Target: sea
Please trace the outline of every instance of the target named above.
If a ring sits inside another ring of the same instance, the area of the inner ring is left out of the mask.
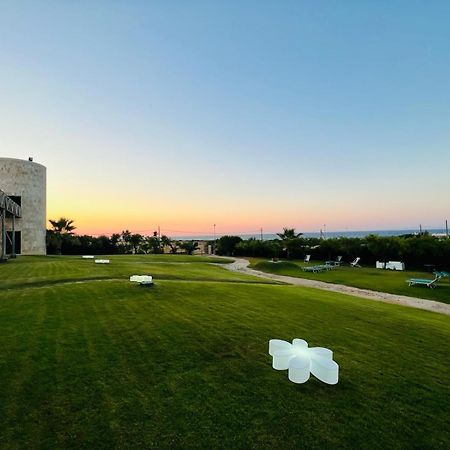
[[[400,230],[385,230],[343,231],[310,232],[304,232],[302,237],[320,238],[318,237],[329,238],[340,238],[338,237],[361,238],[373,234],[380,236],[398,236],[408,234],[419,234],[419,229],[402,229]],[[182,240],[211,240],[218,239],[225,234],[219,234],[213,235],[208,235],[174,236],[174,238]],[[227,235],[237,235],[246,240],[252,238],[261,239],[261,233],[253,234],[243,234],[227,233]],[[447,230],[443,229],[423,229],[432,235],[445,235]],[[274,233],[263,233],[262,236],[263,240],[272,240],[279,237]]]

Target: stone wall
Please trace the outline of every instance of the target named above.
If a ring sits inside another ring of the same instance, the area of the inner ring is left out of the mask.
[[[21,231],[21,254],[26,255],[46,255],[46,168],[38,163],[10,158],[0,158],[0,188],[8,195],[21,196],[22,218],[16,220],[15,227],[16,231]],[[7,221],[7,230],[11,229],[10,218]]]

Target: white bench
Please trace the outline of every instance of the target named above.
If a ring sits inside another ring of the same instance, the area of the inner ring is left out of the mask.
[[[98,264],[109,264],[110,262],[110,260],[108,259],[99,259],[95,260],[95,263]]]
[[[134,276],[130,276],[130,282],[136,282],[144,286],[149,286],[153,285],[153,281],[152,276],[148,275],[132,275]]]
[[[94,256],[92,255],[84,255],[83,254],[82,259],[94,259]]]

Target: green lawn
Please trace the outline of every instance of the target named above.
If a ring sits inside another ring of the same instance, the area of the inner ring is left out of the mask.
[[[262,281],[237,273],[232,273],[215,266],[211,266],[207,261],[222,264],[233,261],[223,259],[192,256],[164,255],[116,255],[101,257],[110,259],[111,263],[107,265],[99,265],[90,260],[82,260],[81,257],[73,256],[58,257],[54,256],[40,257],[22,257],[0,266],[0,279],[3,288],[21,288],[28,285],[32,286],[46,285],[52,282],[57,283],[81,280],[93,280],[126,278],[134,274],[150,274],[160,279],[172,279],[218,281]]]
[[[181,260],[153,257],[115,256],[109,268],[74,258],[20,258],[0,266],[0,282],[11,287],[0,292],[0,449],[103,448],[162,448],[287,449],[310,448],[448,448],[450,437],[448,428],[450,371],[450,318],[444,315],[317,290],[293,286],[263,284],[250,277],[240,276],[193,258],[190,264],[169,264]],[[324,385],[313,378],[301,386],[288,382],[287,371],[273,371],[267,351],[269,338],[289,339],[303,337],[312,345],[330,347],[340,367],[340,380],[337,386]],[[139,269],[154,271],[156,286],[146,289],[127,282],[127,277]],[[25,283],[28,273],[35,281]]]
[[[436,289],[431,289],[424,286],[408,286],[406,280],[410,278],[418,278],[433,279],[434,275],[430,273],[414,271],[394,271],[363,267],[359,268],[353,268],[347,265],[339,267],[333,270],[316,273],[309,272],[305,272],[300,268],[305,265],[303,262],[295,261],[286,261],[274,263],[262,258],[249,258],[251,262],[250,267],[260,271],[302,278],[318,280],[326,282],[346,285],[355,287],[432,300],[446,303],[450,303],[450,283],[448,278],[440,280]],[[315,261],[308,264],[310,266],[324,263]]]

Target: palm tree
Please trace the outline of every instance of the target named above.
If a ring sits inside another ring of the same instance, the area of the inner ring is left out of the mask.
[[[73,234],[73,232],[76,228],[73,220],[62,217],[57,220],[48,220],[52,226],[52,230],[48,230],[47,241],[49,245],[55,246],[57,254],[61,254],[62,250],[63,239],[67,238]]]
[[[74,221],[73,220],[62,217],[58,220],[49,220],[53,228],[53,232],[61,234],[73,234],[73,231],[77,228],[73,225]]]
[[[277,233],[277,235],[282,241],[286,255],[289,260],[291,251],[292,250],[299,245],[299,239],[304,233],[296,233],[294,228],[283,228],[283,233]]]
[[[294,239],[298,238],[304,234],[302,233],[297,233],[295,232],[295,228],[283,228],[283,233],[277,233],[277,237],[278,236],[283,240]]]

